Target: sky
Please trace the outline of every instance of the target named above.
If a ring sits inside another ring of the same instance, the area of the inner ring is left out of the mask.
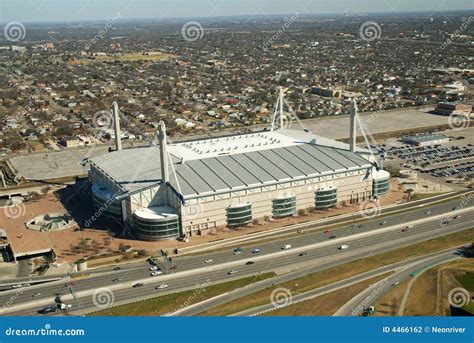
[[[469,0],[0,0],[0,22],[18,21],[23,22],[46,22],[57,21],[68,22],[88,20],[109,20],[119,15],[121,19],[154,18],[152,19],[186,17],[206,17],[240,15],[246,15],[311,14],[344,13],[399,12],[424,11],[441,14],[446,11],[453,10],[474,10],[474,0]]]

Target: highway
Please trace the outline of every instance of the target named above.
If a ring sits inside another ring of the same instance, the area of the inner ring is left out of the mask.
[[[408,263],[404,268],[384,279],[374,284],[354,297],[337,311],[334,315],[337,316],[354,316],[361,315],[365,307],[374,305],[381,298],[390,291],[393,286],[398,284],[409,278],[414,273],[422,269],[442,263],[445,263],[452,259],[459,258],[455,251],[446,251],[414,263]]]
[[[259,254],[252,254],[251,248],[244,248],[241,254],[234,256],[231,249],[195,256],[176,257],[173,262],[179,267],[175,273],[153,277],[149,276],[149,264],[144,262],[116,271],[109,267],[106,272],[94,274],[88,278],[75,280],[73,286],[77,299],[75,300],[69,295],[64,281],[60,281],[1,292],[0,302],[3,306],[0,313],[14,315],[36,315],[38,310],[54,303],[56,293],[61,292],[62,301],[73,305],[73,314],[79,314],[96,309],[92,300],[92,294],[95,289],[104,287],[113,292],[115,305],[198,287],[203,284],[218,283],[264,272],[276,270],[281,273],[299,272],[297,277],[313,271],[309,267],[325,268],[375,254],[472,227],[474,219],[473,208],[469,207],[455,213],[463,213],[459,219],[451,219],[449,224],[441,226],[441,219],[455,214],[451,209],[459,205],[459,199],[430,207],[428,215],[426,206],[414,211],[384,217],[385,225],[380,225],[381,219],[372,219],[364,223],[361,227],[348,225],[327,233],[315,232],[264,243],[257,246],[262,250]],[[405,227],[408,222],[415,222],[414,227],[402,233],[401,228]],[[155,286],[165,282],[169,287],[164,290],[155,290]],[[143,279],[144,287],[132,288],[132,284]],[[292,244],[292,249],[285,251],[280,250],[283,244]],[[337,248],[343,244],[351,245],[349,249],[341,251]],[[238,269],[237,273],[233,275],[226,274],[232,269]],[[213,259],[213,263],[205,264],[205,259]],[[245,265],[250,259],[256,262],[251,265]],[[37,293],[42,293],[36,297],[32,296]],[[334,234],[336,239],[329,239]],[[304,251],[306,255],[298,256]]]
[[[446,251],[438,252],[398,262],[359,274],[325,286],[292,296],[290,301],[285,306],[289,306],[318,297],[372,278],[381,275],[391,272],[396,272],[391,275],[406,275],[405,271],[413,265],[428,264],[433,263],[430,261],[443,260],[457,258],[458,248]],[[366,289],[363,293],[367,296],[356,296],[353,303],[347,305],[351,310],[345,311],[340,315],[350,315],[352,309],[364,304],[371,305],[372,297],[379,294],[381,287],[370,287],[366,295]],[[232,316],[257,316],[284,307],[284,306],[275,307],[275,305],[270,303],[256,307],[247,309],[237,313]],[[197,310],[201,309],[205,307],[211,308],[222,304],[221,298],[216,298],[212,302],[208,301],[198,305],[196,310],[193,306],[182,310],[177,315],[183,315],[198,314]],[[376,285],[382,285],[385,292],[388,292],[395,284],[395,282],[389,282],[387,278]],[[235,298],[241,297],[236,294],[231,294]],[[239,289],[233,293],[238,293]],[[377,293],[372,290],[376,289]]]
[[[305,223],[284,228],[255,234],[250,234],[237,238],[246,242],[240,243],[247,245],[265,239],[269,240],[282,236],[286,237],[299,231],[306,232],[321,230],[321,225],[324,227],[332,227],[339,226],[338,232],[342,232],[341,235],[353,232],[367,231],[379,228],[380,221],[385,220],[375,218],[371,220],[367,220],[361,228],[341,225],[350,222],[358,222],[364,219],[359,212],[348,216],[338,216],[326,218],[321,224],[321,221]],[[381,209],[381,215],[391,215],[390,220],[387,219],[388,224],[400,222],[413,218],[417,219],[426,217],[425,213],[428,205],[433,216],[444,212],[442,211],[450,212],[454,207],[459,206],[462,202],[463,197],[452,199],[447,203],[436,205],[431,204],[434,200],[441,201],[454,195],[444,195],[403,204],[390,208],[385,208]],[[37,276],[12,279],[4,279],[0,281],[1,285],[16,284],[23,282],[34,283],[64,277],[68,277],[68,275],[56,275],[52,276]],[[228,248],[230,244],[235,245],[236,238],[231,240],[225,240],[203,244],[206,254],[209,255],[209,251],[216,250],[221,245]],[[120,265],[123,270],[132,270],[143,269],[143,262],[131,262]],[[87,270],[86,274],[93,274],[108,273],[112,270],[109,266]],[[455,192],[455,196],[469,197],[468,193],[473,191],[469,191]],[[185,270],[187,265],[180,265],[179,270]],[[184,255],[174,260],[186,260]],[[316,237],[314,241],[318,241],[321,237]],[[408,212],[405,210],[418,210]],[[4,289],[0,285],[0,291]],[[286,242],[289,238],[284,239]],[[398,212],[404,210],[406,212]]]

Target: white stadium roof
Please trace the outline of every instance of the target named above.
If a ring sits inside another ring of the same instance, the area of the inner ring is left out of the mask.
[[[186,198],[236,190],[294,180],[302,179],[351,170],[371,168],[369,161],[362,156],[366,151],[351,152],[346,144],[303,132],[284,130],[276,132],[266,132],[181,143],[169,144],[168,149],[171,156],[170,184]],[[91,159],[91,164],[96,167],[113,180],[124,193],[133,192],[156,185],[161,182],[160,148],[155,146],[117,151]]]

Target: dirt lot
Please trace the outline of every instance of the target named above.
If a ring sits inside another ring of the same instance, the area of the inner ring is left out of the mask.
[[[43,249],[54,248],[58,256],[58,262],[71,262],[83,257],[99,254],[118,249],[122,245],[129,245],[136,250],[143,249],[153,253],[162,249],[181,248],[185,246],[201,244],[207,242],[245,235],[250,233],[269,230],[288,225],[315,220],[360,210],[358,205],[354,205],[332,209],[328,211],[317,213],[308,213],[302,216],[283,219],[259,225],[252,225],[236,230],[221,229],[206,235],[192,237],[189,243],[175,241],[151,242],[146,242],[129,239],[130,235],[121,227],[113,227],[99,221],[94,223],[95,228],[78,231],[77,227],[55,232],[34,232],[26,228],[25,222],[38,215],[53,212],[70,213],[80,226],[85,227],[81,224],[94,213],[91,200],[84,187],[80,185],[67,187],[58,192],[49,194],[34,201],[21,204],[11,208],[0,209],[0,227],[4,227],[11,242],[13,249],[16,253]],[[403,201],[405,195],[395,183],[392,183],[392,192],[381,200],[382,205]],[[77,248],[84,239],[88,241],[88,251],[79,253]],[[113,230],[115,237],[109,235]]]

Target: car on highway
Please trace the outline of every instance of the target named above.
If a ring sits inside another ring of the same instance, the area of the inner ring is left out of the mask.
[[[459,219],[462,217],[459,215],[457,215],[452,218],[454,219]]]
[[[212,263],[213,261],[213,259],[207,259],[204,261],[207,265],[207,263]]]
[[[298,255],[298,256],[302,257],[307,255],[307,253],[305,252],[303,252]]]
[[[120,267],[116,267],[112,269],[115,271],[121,270],[121,268]]]
[[[261,249],[260,251],[260,248],[255,248],[252,250],[252,254],[256,254],[260,253]]]
[[[292,245],[290,244],[286,244],[282,246],[281,249],[283,250],[287,250],[292,248]]]
[[[384,221],[380,222],[380,225],[384,225],[387,224],[387,221]]]
[[[134,286],[131,287],[136,288],[144,286],[144,284],[139,282],[132,285]]]
[[[152,276],[156,276],[161,275],[164,273],[160,270],[157,270],[153,271],[150,275]]]
[[[406,228],[404,228],[400,231],[402,232],[406,232],[409,230]]]
[[[148,269],[151,271],[155,271],[160,269],[156,266],[153,266]]]
[[[111,281],[114,282],[114,283],[122,280],[121,278],[120,278],[116,278]]]
[[[330,239],[334,239],[337,237],[334,235],[332,235],[328,238]]]
[[[349,245],[341,245],[339,248],[339,250],[344,250],[349,248]]]
[[[43,314],[53,313],[57,311],[58,309],[57,305],[50,305],[52,306],[48,306],[38,311],[38,313]]]
[[[234,269],[230,271],[229,270],[228,274],[231,275],[238,273],[238,271]]]
[[[168,285],[166,284],[160,284],[156,286],[155,289],[164,289],[168,287]]]
[[[429,211],[425,211],[425,215],[427,215],[431,214],[431,211],[427,210]]]
[[[241,248],[237,248],[233,250],[233,254],[236,255],[241,254],[243,249]]]
[[[248,265],[252,265],[256,263],[253,261],[249,261],[245,264]]]
[[[373,314],[375,312],[375,308],[372,306],[370,306],[365,308],[364,307],[362,315],[365,316],[367,316]]]
[[[32,294],[32,297],[37,297],[41,296],[41,293],[39,292]]]
[[[415,226],[411,224],[409,225],[407,225],[406,228],[409,229],[413,228]]]

